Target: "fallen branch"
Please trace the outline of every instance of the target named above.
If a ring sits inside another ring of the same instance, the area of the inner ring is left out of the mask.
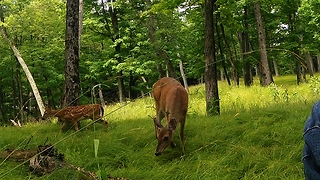
[[[21,124],[19,120],[16,122],[14,120],[10,120],[13,124],[13,125],[17,127],[21,127]]]
[[[90,180],[94,180],[98,179],[98,176],[94,173],[72,165],[71,164],[67,164],[64,160],[64,154],[58,153],[56,149],[51,145],[50,144],[48,145],[41,146],[43,145],[41,145],[36,149],[23,150],[19,149],[7,149],[4,151],[0,151],[0,158],[3,158],[18,162],[23,162],[28,163],[29,161],[29,170],[33,173],[39,176],[45,175],[50,173],[54,171],[55,169],[63,167],[71,168],[79,172],[80,172],[81,175],[86,177],[86,179]]]
[[[18,149],[7,149],[4,151],[0,151],[0,158],[13,161],[20,162],[29,163],[29,170],[34,174],[41,176],[49,174],[58,168],[63,168],[61,167],[72,169],[79,172],[80,179],[91,180],[96,180],[100,179],[96,173],[92,172],[65,162],[64,158],[64,154],[58,153],[56,149],[50,144],[46,145],[40,145],[35,149],[24,150]],[[108,180],[127,180],[124,178],[115,178],[108,176]]]

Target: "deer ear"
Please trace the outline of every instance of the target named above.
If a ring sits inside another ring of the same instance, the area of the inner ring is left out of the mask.
[[[154,120],[154,124],[159,128],[162,128],[163,127],[161,123],[156,119],[156,117],[152,120]]]
[[[177,126],[176,119],[174,118],[172,118],[169,123],[168,126],[169,129],[172,130],[176,129],[176,124]]]

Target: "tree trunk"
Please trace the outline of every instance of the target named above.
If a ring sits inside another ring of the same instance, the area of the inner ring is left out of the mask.
[[[180,59],[179,65],[181,74],[184,84],[185,90],[186,88],[187,93],[189,93],[189,90],[187,81],[183,68],[183,64],[181,60]]]
[[[261,10],[260,3],[257,1],[255,1],[254,4],[254,11],[256,19],[257,24],[257,28],[259,40],[260,61],[260,84],[263,86],[267,86],[273,82],[272,75],[270,71],[269,65],[267,57],[266,45],[265,40],[265,32],[262,22]]]
[[[6,32],[4,28],[1,28],[1,32],[3,36],[9,44],[16,58],[22,67],[26,75],[33,92],[40,110],[42,116],[44,112],[44,105],[39,92],[36,84],[31,73],[28,68],[25,62],[21,56],[18,50],[10,40],[8,37]]]
[[[74,106],[78,105],[79,99],[80,89],[80,85],[79,62],[80,61],[79,54],[79,1],[67,0],[66,24],[65,50],[65,85],[62,104],[61,105],[62,108],[69,106]],[[71,123],[65,128],[68,129],[71,127]],[[78,121],[78,125],[80,128],[80,124]]]
[[[308,71],[310,75],[310,77],[313,77],[314,75],[314,70],[312,57],[310,53],[311,52],[305,52],[305,57]]]
[[[320,53],[318,53],[317,56],[317,67],[316,72],[320,72]]]
[[[219,115],[220,113],[220,109],[217,78],[216,56],[215,55],[214,29],[213,14],[213,7],[214,3],[218,0],[205,0],[205,47],[204,51],[205,61],[205,78],[206,100],[206,114],[209,116],[215,115]]]
[[[18,107],[18,116],[21,122],[25,122],[25,120],[26,120],[24,115],[25,115],[23,111],[22,111],[24,106],[23,99],[23,95],[21,79],[21,75],[19,70],[17,66],[16,70],[17,68],[15,79],[16,77],[16,81],[18,96],[18,104],[15,105]]]
[[[244,6],[244,28],[245,30],[238,35],[239,40],[240,44],[241,58],[243,62],[243,69],[244,85],[248,87],[252,85],[253,83],[252,71],[251,70],[252,66],[249,60],[247,59],[248,55],[247,53],[250,51],[250,45],[249,36],[247,30],[249,29],[248,18],[248,13],[247,6]]]
[[[279,76],[278,66],[276,61],[274,60],[273,59],[273,63],[275,74],[275,76]]]
[[[141,78],[146,85],[147,83],[147,82],[145,78],[144,77],[143,75]],[[148,95],[151,97],[153,96],[151,94],[149,90]],[[143,98],[144,96],[144,94],[142,90],[141,91]],[[150,89],[149,86],[146,86],[146,87],[148,90]]]
[[[221,38],[219,33],[218,22],[220,19],[220,15],[218,12],[217,16],[217,20],[215,22],[215,26],[217,30],[217,34],[218,46],[221,56],[222,58],[223,56],[223,60],[221,61],[223,69],[223,71],[222,69],[220,73],[221,75],[221,80],[225,80],[224,79],[223,73],[224,74],[227,80],[229,87],[231,84],[230,80],[226,67],[226,61],[224,57],[224,53],[221,43]],[[223,28],[223,25],[219,26],[222,28]]]
[[[115,47],[115,54],[117,55],[116,58],[118,63],[121,63],[121,59],[120,55],[121,51],[121,43],[116,41],[120,38],[119,32],[118,21],[118,12],[116,8],[114,7],[108,9],[111,17],[112,27],[114,36],[113,41],[115,43],[117,43]],[[119,96],[119,102],[122,103],[123,103],[125,99],[124,88],[123,75],[121,70],[117,75],[118,90]]]
[[[3,86],[0,86],[0,122],[3,122],[6,118],[4,109],[5,103],[4,105],[5,97],[5,93],[3,91]]]
[[[296,67],[297,83],[298,85],[302,83],[306,82],[305,76],[302,74],[304,74],[303,72],[304,70],[302,69],[304,69],[302,65],[301,64],[299,59],[297,59],[296,63]]]
[[[119,73],[117,78],[118,88],[119,98],[119,102],[122,103],[125,101],[124,91],[124,87],[122,75],[122,71],[120,72]]]
[[[239,86],[239,78],[238,71],[237,69],[235,60],[233,58],[232,54],[231,47],[227,39],[225,34],[225,30],[223,25],[224,24],[220,23],[220,26],[222,37],[224,41],[226,46],[227,54],[226,54],[230,62],[232,69],[233,80],[236,86]],[[218,17],[220,18],[219,14],[218,12]],[[218,30],[218,27],[217,28]],[[228,76],[227,77],[228,79]]]
[[[79,53],[80,55],[81,43],[81,38],[83,27],[83,0],[79,0]]]
[[[156,51],[157,56],[161,58],[165,61],[169,76],[176,79],[178,77],[171,62],[170,58],[166,52],[166,51],[158,47],[157,46],[157,40],[154,34],[155,34],[154,21],[154,16],[152,12],[150,12],[148,30],[148,35],[150,40],[154,47]],[[158,70],[162,70],[159,72],[160,76],[160,77],[164,77],[165,75],[161,68],[158,67]],[[146,1],[147,6],[151,7],[151,1],[149,0]],[[159,66],[162,63],[158,63]]]
[[[100,103],[104,108],[105,106],[105,102],[102,91],[101,84],[99,84],[99,93]]]
[[[154,26],[154,17],[152,12],[150,12],[148,28],[148,35],[151,42],[154,43],[156,42],[156,39],[154,35],[155,31]],[[162,67],[162,64],[159,58],[157,58],[157,69],[159,73],[159,78],[167,76],[165,74],[165,72]],[[146,1],[149,6],[151,6],[151,4],[149,0]]]
[[[67,0],[66,26],[65,49],[65,62],[66,60],[65,69],[65,97],[63,106],[78,105],[78,99],[80,91],[80,85],[79,62],[80,61],[79,54],[79,1]]]

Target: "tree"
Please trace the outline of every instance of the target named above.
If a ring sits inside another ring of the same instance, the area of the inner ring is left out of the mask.
[[[156,53],[158,57],[163,59],[165,62],[169,76],[173,78],[177,78],[177,75],[173,67],[173,65],[168,55],[165,50],[160,47],[155,36],[155,29],[156,29],[154,24],[155,20],[155,17],[152,11],[151,11],[149,16],[148,31],[148,35],[153,46],[156,51]],[[159,72],[160,77],[164,77],[164,73],[161,66],[162,63],[158,63],[157,68]],[[150,0],[146,0],[147,4],[150,8],[151,4],[151,2]]]
[[[80,90],[80,86],[79,63],[80,60],[79,55],[79,1],[67,0],[66,25],[65,50],[65,84],[62,104],[60,105],[63,107],[70,106],[74,106],[78,105],[79,99],[78,101]],[[79,127],[80,123],[78,122]]]
[[[44,113],[44,105],[40,94],[36,84],[30,71],[28,67],[20,54],[20,53],[13,43],[12,43],[7,34],[5,27],[1,26],[0,27],[1,33],[4,38],[5,39],[6,39],[16,58],[22,67],[26,75],[32,89],[34,95],[36,99],[39,109],[41,113],[41,117]],[[0,22],[3,23],[4,23],[4,16],[2,6],[0,6]]]
[[[251,86],[253,83],[253,79],[251,71],[251,64],[249,60],[248,59],[249,56],[247,54],[250,50],[250,43],[248,29],[249,29],[248,14],[248,7],[246,6],[244,6],[244,11],[243,9],[244,17],[243,24],[244,28],[242,32],[240,32],[238,36],[240,44],[241,57],[243,62],[243,74],[244,82],[245,86]]]
[[[205,47],[204,51],[205,63],[205,78],[206,100],[206,111],[207,115],[211,116],[214,115],[219,115],[220,113],[220,104],[218,91],[217,74],[217,69],[215,51],[214,27],[213,14],[213,7],[217,0],[205,0]]]
[[[259,45],[260,59],[260,63],[259,67],[260,71],[260,84],[263,86],[267,86],[273,82],[272,74],[271,73],[267,56],[266,46],[265,39],[265,31],[262,23],[261,10],[260,4],[258,1],[254,1],[254,10],[256,19],[258,36],[259,40]]]

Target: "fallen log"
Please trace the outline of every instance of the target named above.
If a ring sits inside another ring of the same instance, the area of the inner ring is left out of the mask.
[[[2,159],[9,160],[17,162],[22,162],[29,165],[29,170],[34,174],[41,176],[49,174],[58,168],[67,168],[72,169],[79,172],[79,179],[84,180],[96,180],[100,179],[117,180],[128,180],[125,178],[116,178],[109,176],[105,178],[100,177],[95,173],[73,165],[65,162],[64,158],[64,154],[58,153],[58,152],[53,145],[49,144],[47,145],[40,145],[35,149],[21,150],[23,149],[7,149],[4,151],[0,151],[0,158]]]
[[[70,168],[79,172],[79,176],[83,179],[90,180],[95,180],[99,179],[95,173],[85,170],[82,168],[66,163],[64,159],[64,154],[58,153],[56,149],[52,145],[40,145],[37,149],[22,150],[20,149],[7,149],[4,151],[0,151],[0,158],[17,162],[24,162],[25,164],[29,164],[29,170],[34,174],[41,176],[49,174],[55,170],[55,169],[64,167],[65,168]]]

